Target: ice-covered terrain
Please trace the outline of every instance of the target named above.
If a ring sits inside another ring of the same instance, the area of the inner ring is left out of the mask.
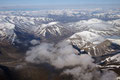
[[[25,74],[29,76],[24,76],[30,78],[31,75],[36,77],[36,75],[40,74],[42,76],[37,76],[41,78],[45,76],[42,75],[46,75],[48,76],[44,78],[50,78],[51,80],[55,80],[52,78],[56,78],[58,80],[60,79],[71,80],[74,78],[76,80],[94,80],[108,80],[114,80],[116,76],[115,71],[120,76],[120,71],[119,73],[120,67],[120,13],[119,9],[105,9],[107,10],[99,9],[64,9],[60,10],[51,10],[29,11],[0,11],[0,66],[4,65],[13,69],[11,70],[15,69],[15,72],[18,71],[17,76],[15,76],[19,78],[19,75],[23,75]],[[65,76],[66,77],[59,78],[60,77],[65,74]],[[0,72],[3,72],[2,69],[0,68]],[[114,72],[110,72],[109,70],[110,70],[114,71]],[[59,76],[58,79],[56,76]],[[68,76],[67,78],[66,76],[67,74]],[[47,79],[43,79],[41,80],[45,80]]]
[[[92,53],[93,52],[95,56],[98,53],[102,54],[104,52],[111,53],[109,52],[116,50],[108,46],[116,46],[113,44],[119,45],[119,41],[118,40],[120,37],[120,21],[119,17],[120,13],[118,9],[114,10],[115,9],[110,10],[108,9],[104,10],[100,9],[84,9],[86,10],[78,9],[65,9],[63,10],[50,10],[30,11],[0,11],[0,34],[1,40],[6,40],[6,39],[10,40],[14,43],[19,43],[26,42],[23,44],[30,43],[31,43],[31,41],[36,39],[45,42],[54,42],[56,43],[62,40],[67,40],[74,45],[78,46],[80,48]]]
[[[64,9],[66,10],[50,10],[46,12],[46,11],[41,10],[41,11],[0,11],[0,32],[1,40],[3,40],[8,39],[12,41],[12,43],[23,43],[27,46],[29,42],[31,45],[31,41],[36,39],[45,42],[54,42],[56,43],[62,40],[67,39],[73,45],[79,46],[78,47],[96,55],[98,51],[98,53],[102,54],[103,52],[105,53],[109,53],[109,49],[111,51],[115,51],[111,49],[113,48],[107,48],[117,42],[117,43],[119,42],[115,40],[120,38],[120,23],[119,25],[120,19],[116,19],[114,18],[106,20],[103,19],[99,16],[95,17],[95,15],[101,15],[105,17],[107,13],[106,11],[102,11],[101,9],[96,9],[100,12],[95,12],[96,10],[74,10],[74,8],[71,12],[68,8],[68,10]],[[116,17],[119,13],[119,11],[115,12],[113,10],[109,12],[109,15],[116,15]],[[92,18],[83,19],[81,18],[85,15],[86,15]],[[73,19],[77,19],[77,21],[72,21],[68,21]],[[100,46],[103,46],[104,44],[104,49]],[[76,17],[76,16],[79,18],[78,20]],[[90,13],[89,15],[87,14]]]
[[[14,32],[15,25],[11,23],[7,22],[2,22],[4,21],[0,20],[0,40],[8,39],[9,40],[13,42],[16,36],[16,34]]]
[[[1,21],[0,19],[1,25],[0,23],[1,28],[0,26],[1,30],[0,28],[1,32],[0,30],[1,36],[3,38],[7,38],[3,36],[7,36],[9,35],[13,36],[13,34],[16,35],[18,35],[18,33],[21,34],[23,34],[23,37],[25,33],[32,35],[38,38],[48,39],[53,38],[59,37],[58,36],[62,38],[63,36],[67,36],[67,33],[71,34],[70,33],[70,31],[66,29],[62,23],[56,22],[52,19],[51,18],[37,17],[39,18],[31,17],[15,16],[2,16],[1,14]],[[14,37],[9,37],[12,38]],[[14,40],[13,38],[12,40]],[[17,39],[17,36],[16,37]]]
[[[79,32],[74,34],[70,37],[69,38],[67,41],[68,41],[74,45],[75,45],[80,48],[81,48],[81,49],[86,47],[87,48],[91,46],[94,47],[98,44],[104,41],[105,41],[104,37],[101,36],[97,34],[87,31],[81,31],[83,32]]]
[[[75,27],[76,31],[84,31],[84,30],[92,32],[100,35],[104,37],[111,37],[115,35],[115,36],[119,36],[120,34],[119,30],[120,32],[120,26],[118,22],[120,22],[119,20],[108,21],[104,21],[97,19],[91,19],[89,20],[82,20],[78,22],[74,23],[70,23],[69,26],[73,27],[71,28]]]

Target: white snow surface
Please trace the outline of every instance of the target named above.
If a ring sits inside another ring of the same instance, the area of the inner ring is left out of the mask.
[[[110,61],[120,62],[120,53],[117,54],[111,57],[105,59],[109,62]]]
[[[89,42],[90,42],[94,44],[97,44],[104,41],[105,39],[101,36],[97,34],[87,31],[82,31],[84,32],[80,32],[76,33],[69,38],[81,38],[83,42],[86,42],[84,43]]]

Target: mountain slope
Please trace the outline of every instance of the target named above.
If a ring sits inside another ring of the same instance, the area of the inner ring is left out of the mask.
[[[0,25],[0,39],[1,41],[5,39],[7,39],[11,41],[12,42],[13,42],[16,36],[16,34],[14,32],[15,25],[7,22],[2,22],[1,20]]]
[[[119,44],[115,44],[115,42],[109,40],[104,38],[104,37],[101,36],[97,34],[87,31],[83,31],[83,32],[76,33],[67,39],[67,41],[70,41],[68,42],[75,46],[79,48],[79,49],[84,51],[88,53],[89,55],[94,56],[101,56],[105,55],[110,54],[120,49],[120,45]]]
[[[89,31],[100,35],[106,37],[111,37],[115,35],[118,36],[120,36],[120,27],[119,22],[120,22],[118,18],[118,20],[108,21],[104,21],[97,19],[93,19],[95,18],[87,20],[82,20],[78,22],[72,23],[67,24],[72,28],[70,29],[73,29],[78,32],[85,31]]]
[[[95,45],[100,43],[104,41],[105,39],[101,36],[97,34],[87,31],[82,31],[84,32],[80,32],[76,33],[69,38],[68,40],[71,42],[73,43],[71,44],[78,45],[79,49],[80,48],[87,44],[88,43],[94,44]]]

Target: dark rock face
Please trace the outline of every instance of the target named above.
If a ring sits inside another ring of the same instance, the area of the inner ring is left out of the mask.
[[[105,55],[110,54],[117,51],[118,50],[120,50],[120,46],[111,42],[112,41],[107,40],[103,42],[94,47],[90,47],[89,49],[86,49],[86,51],[89,51],[92,56],[101,56]]]
[[[13,77],[9,68],[5,66],[1,65],[0,66],[0,80],[13,80]],[[2,73],[1,74],[1,72],[2,72]]]
[[[80,47],[76,45],[72,46],[79,51],[81,54],[81,50],[83,50],[88,54],[94,57],[103,56],[108,54],[108,55],[114,52],[116,52],[120,50],[120,45],[110,42],[112,41],[106,40],[105,41],[99,44],[95,45],[91,43],[87,43],[82,47],[80,49]],[[87,47],[86,48],[86,46],[87,46]]]

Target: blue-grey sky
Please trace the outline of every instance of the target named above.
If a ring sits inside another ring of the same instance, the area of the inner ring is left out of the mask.
[[[17,5],[21,6],[25,5],[24,6],[39,5],[74,5],[78,4],[76,5],[81,4],[120,4],[120,0],[0,0],[0,5],[3,6],[17,6]]]

